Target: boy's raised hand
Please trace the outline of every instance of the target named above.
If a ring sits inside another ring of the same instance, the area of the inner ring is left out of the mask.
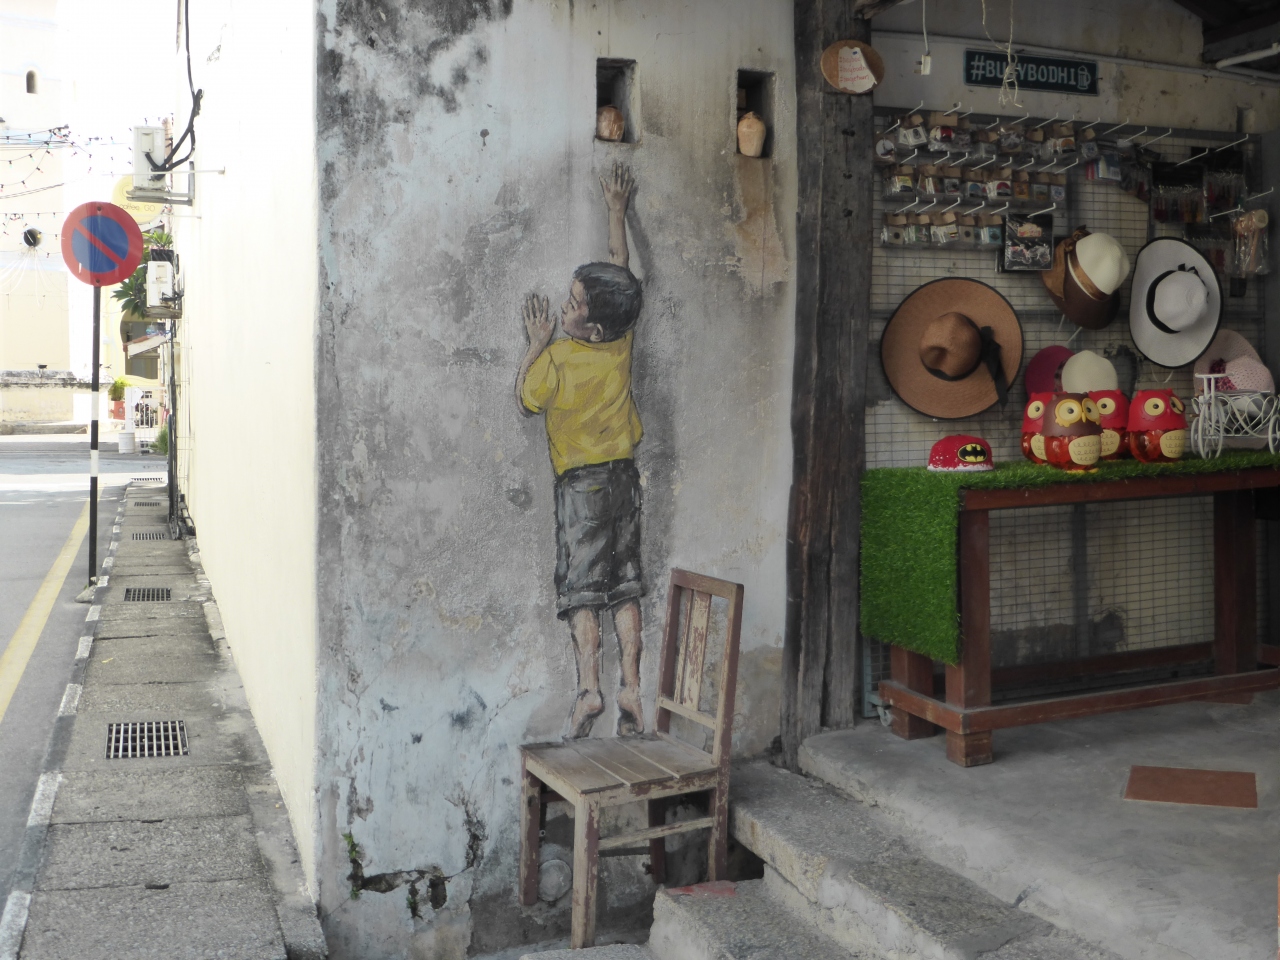
[[[601,177],[600,181],[606,203],[610,210],[625,211],[629,202],[630,195],[634,186],[634,180],[628,167],[620,162],[614,161],[611,174]]]
[[[555,326],[549,315],[549,301],[547,297],[541,297],[531,292],[526,298],[523,308],[523,317],[525,327],[531,346],[536,345],[540,349],[549,342],[554,333]]]

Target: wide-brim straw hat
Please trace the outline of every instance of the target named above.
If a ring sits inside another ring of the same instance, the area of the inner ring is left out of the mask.
[[[1151,241],[1140,251],[1135,265],[1130,305],[1130,325],[1133,341],[1142,354],[1157,365],[1173,368],[1192,363],[1208,350],[1218,330],[1221,314],[1222,294],[1216,275],[1208,260],[1189,243],[1175,238],[1161,238]]]
[[[978,358],[970,369],[960,371],[950,379],[927,367],[922,355],[927,333],[958,315],[972,324],[957,324],[963,333],[971,326],[975,332],[988,328],[990,340],[999,346],[999,366],[1006,385],[1013,383],[1020,368],[1023,349],[1022,329],[1015,310],[1000,293],[980,281],[964,278],[944,278],[922,285],[904,299],[886,325],[881,341],[881,361],[888,381],[900,398],[913,409],[935,419],[960,419],[977,415],[999,401],[998,387],[986,364]]]

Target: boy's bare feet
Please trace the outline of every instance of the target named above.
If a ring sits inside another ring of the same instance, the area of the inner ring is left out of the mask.
[[[644,733],[643,709],[640,694],[638,689],[624,687],[619,690],[617,697],[619,711],[618,728],[618,735],[623,737],[636,736]]]
[[[570,730],[565,739],[573,740],[587,737],[590,733],[595,720],[604,712],[604,702],[600,690],[579,690],[570,718]]]

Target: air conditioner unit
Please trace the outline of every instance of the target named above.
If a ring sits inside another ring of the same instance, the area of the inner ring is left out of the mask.
[[[158,164],[163,163],[167,153],[164,127],[136,126],[134,130],[133,168],[133,191],[137,193],[153,193],[162,194],[169,191],[170,181],[168,173],[156,173],[148,159],[148,155]]]
[[[175,289],[175,268],[172,262],[161,260],[154,260],[146,263],[146,306],[144,312],[148,318],[180,318],[182,314],[182,301],[181,292]]]

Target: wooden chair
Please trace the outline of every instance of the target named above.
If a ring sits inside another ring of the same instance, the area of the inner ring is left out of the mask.
[[[680,833],[710,828],[709,880],[724,879],[728,836],[728,797],[732,725],[744,586],[680,570],[672,570],[661,656],[654,737],[617,739],[591,739],[522,746],[521,840],[519,890],[521,904],[532,907],[538,899],[540,841],[547,803],[563,800],[575,807],[571,947],[592,946],[595,934],[598,852],[649,842],[651,873],[656,883],[665,882],[665,837]],[[713,597],[727,600],[723,654],[720,665],[714,716],[700,708]],[[647,801],[649,828],[628,834],[600,838],[599,818],[602,808],[640,801]],[[666,810],[671,797],[711,791],[710,816],[666,824]],[[672,714],[711,730],[711,752],[677,739],[670,731]]]

